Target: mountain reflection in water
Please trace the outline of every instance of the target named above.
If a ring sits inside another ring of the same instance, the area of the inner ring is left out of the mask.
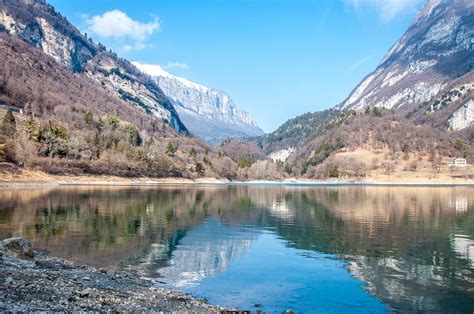
[[[474,311],[474,190],[469,187],[369,187],[200,186],[183,188],[175,187],[135,188],[113,187],[76,187],[45,189],[7,189],[0,191],[0,237],[21,236],[31,239],[35,247],[49,252],[54,255],[97,266],[126,269],[197,292],[204,291],[218,300],[236,302],[245,297],[241,289],[269,295],[266,300],[296,309],[309,298],[324,298],[317,276],[323,277],[323,268],[335,278],[342,278],[336,269],[343,269],[347,277],[338,284],[347,284],[348,297],[346,301],[353,307],[350,298],[375,311],[384,310],[379,305],[359,295],[351,281],[364,283],[356,289],[368,292],[393,310]],[[270,292],[269,284],[299,290],[293,295],[284,295],[281,290]],[[233,272],[245,270],[260,282],[244,277],[233,277]],[[233,280],[238,291],[218,287]],[[309,303],[302,311],[321,304]],[[323,282],[330,291],[331,280]],[[292,301],[295,295],[304,296]],[[280,309],[268,306],[267,310]],[[261,290],[251,290],[258,285]]]
[[[139,258],[136,262],[126,266],[130,270],[134,270],[146,276],[153,275],[153,271],[158,270],[154,274],[165,278],[174,285],[179,287],[192,285],[198,281],[224,271],[228,268],[231,262],[242,255],[249,250],[258,233],[256,230],[234,226],[224,226],[218,218],[209,218],[194,229],[187,232],[183,237],[179,239],[179,244],[169,250],[170,246],[166,245],[153,244],[143,257]],[[171,258],[166,266],[158,269],[154,267],[171,255]]]

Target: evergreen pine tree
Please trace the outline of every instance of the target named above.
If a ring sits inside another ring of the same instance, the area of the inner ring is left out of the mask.
[[[4,116],[2,121],[1,128],[2,133],[8,137],[13,138],[16,132],[16,121],[12,112],[9,108]]]
[[[170,156],[174,156],[176,152],[176,148],[171,140],[169,140],[169,141],[166,148],[165,153]]]

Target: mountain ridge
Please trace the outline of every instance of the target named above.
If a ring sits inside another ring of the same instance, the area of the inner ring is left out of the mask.
[[[212,88],[199,83],[194,82],[182,77],[176,76],[164,70],[158,65],[147,64],[136,62],[132,62],[136,67],[144,73],[150,76],[171,100],[178,113],[190,130],[190,131],[203,139],[211,145],[215,145],[230,138],[236,138],[257,136],[264,134],[251,117],[248,112],[237,108],[233,101],[228,94],[223,91]]]
[[[368,107],[375,107],[393,109],[404,114],[408,114],[417,123],[430,123],[435,122],[436,126],[442,126],[459,130],[459,126],[448,125],[455,111],[463,107],[473,96],[474,85],[466,86],[461,90],[464,81],[473,82],[472,70],[474,66],[474,3],[468,0],[429,0],[424,5],[406,32],[388,51],[375,70],[366,76],[337,108],[343,110],[362,110]],[[437,107],[435,103],[443,95],[450,92],[462,93],[457,101],[452,101],[449,106]],[[433,116],[432,120],[422,117],[425,113]],[[461,84],[453,84],[457,79]]]

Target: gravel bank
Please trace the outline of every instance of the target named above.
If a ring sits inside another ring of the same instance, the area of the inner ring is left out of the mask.
[[[77,265],[65,260],[48,256],[40,252],[33,252],[28,241],[20,238],[12,238],[0,242],[0,311],[28,312],[33,311],[115,311],[124,312],[137,311],[198,312],[202,313],[217,312],[224,309],[208,305],[186,294],[164,288],[154,287],[149,282],[129,273],[112,271],[81,265]]]

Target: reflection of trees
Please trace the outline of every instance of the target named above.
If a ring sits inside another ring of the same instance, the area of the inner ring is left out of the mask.
[[[152,243],[161,243],[178,239],[176,232],[182,233],[197,225],[206,217],[223,214],[229,221],[239,221],[239,217],[247,217],[251,220],[255,218],[255,213],[250,211],[246,213],[242,209],[247,208],[245,198],[236,200],[234,195],[227,193],[217,193],[216,189],[224,192],[227,188],[208,188],[190,189],[168,188],[153,189],[147,188],[93,188],[65,188],[35,191],[9,190],[0,192],[2,208],[0,212],[0,234],[2,238],[17,235],[31,239],[35,247],[49,251],[54,255],[70,258],[77,261],[102,266],[110,266],[115,265],[134,254],[149,248]],[[168,254],[171,255],[172,245]]]
[[[473,296],[468,294],[474,282],[474,274],[469,257],[470,251],[460,252],[465,245],[459,239],[474,239],[474,194],[467,188],[349,187],[289,187],[231,186],[209,187],[200,186],[185,188],[171,187],[149,188],[102,188],[92,187],[43,190],[0,190],[0,238],[18,234],[32,239],[36,247],[49,250],[52,254],[102,266],[107,266],[130,263],[147,267],[148,273],[169,265],[169,261],[189,233],[211,217],[218,217],[224,224],[232,226],[244,225],[270,228],[288,241],[288,245],[298,248],[333,254],[347,261],[350,272],[367,283],[370,291],[396,309],[427,309],[442,310],[458,303],[474,304]],[[214,254],[230,255],[227,247],[230,243],[215,243]],[[180,253],[184,259],[201,259],[205,265],[207,255],[194,256],[188,252]],[[463,210],[458,210],[454,201],[463,197]],[[213,272],[205,266],[201,270],[204,274]]]
[[[275,218],[271,223],[298,248],[311,249],[331,254],[360,255],[377,257],[382,256],[406,255],[410,252],[417,252],[421,263],[430,263],[433,258],[443,258],[439,254],[449,253],[451,232],[455,229],[471,226],[474,222],[474,213],[469,212],[459,215],[449,207],[449,197],[453,192],[451,188],[441,189],[366,188],[368,187],[354,188],[341,187],[336,190],[328,188],[308,189],[295,193],[287,203],[292,209],[293,224],[281,223]],[[468,227],[464,233],[474,236]]]
[[[338,188],[308,189],[295,195],[290,204],[293,211],[294,227],[282,222],[277,218],[269,218],[269,224],[277,227],[277,232],[289,241],[290,245],[302,249],[308,249],[337,255],[349,262],[349,269],[353,275],[367,283],[369,290],[394,308],[400,310],[447,310],[452,306],[457,309],[462,308],[473,311],[474,298],[470,289],[474,284],[474,271],[470,264],[469,251],[462,257],[453,244],[460,243],[452,232],[460,232],[473,238],[474,211],[456,212],[456,208],[449,206],[451,195],[466,192],[466,189],[439,188],[352,188]]]

